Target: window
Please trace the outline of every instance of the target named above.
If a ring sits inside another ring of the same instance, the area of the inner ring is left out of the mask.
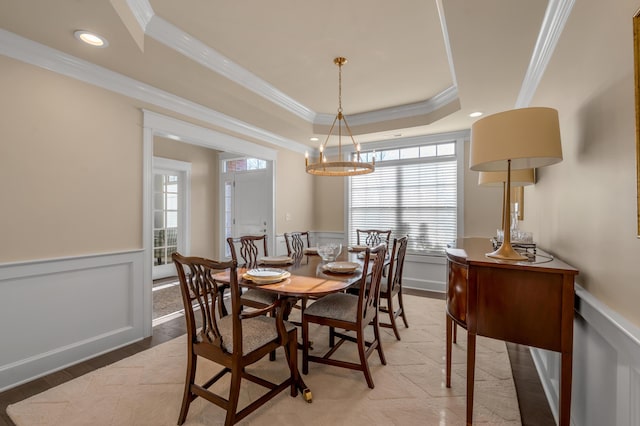
[[[267,165],[265,160],[258,159],[254,158],[246,158],[240,159],[228,160],[224,161],[224,173],[231,172],[245,171],[254,170],[259,170],[266,169]]]
[[[154,193],[154,266],[166,265],[173,262],[171,256],[177,249],[178,215],[178,200],[179,176],[176,174],[154,174]]]
[[[408,252],[415,254],[442,255],[447,245],[457,237],[458,159],[456,155],[456,142],[448,142],[380,150],[360,153],[365,161],[377,160],[375,173],[354,176],[349,179],[350,202],[349,215],[349,241],[353,244],[356,240],[356,229],[390,229],[394,231],[393,236],[409,234]]]

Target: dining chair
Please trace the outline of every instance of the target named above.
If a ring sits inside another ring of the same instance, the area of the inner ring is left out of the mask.
[[[259,259],[264,256],[268,256],[267,239],[267,235],[253,236],[249,235],[235,238],[229,237],[227,241],[230,249],[232,260],[236,261],[239,267],[250,269],[259,267]],[[259,289],[247,289],[242,293],[241,298],[242,304],[248,306],[259,309],[274,303],[277,298],[276,294],[267,292]]]
[[[363,229],[356,229],[357,245],[364,245],[372,247],[384,242],[388,249],[392,230]]]
[[[379,311],[389,314],[390,323],[380,321],[380,327],[392,328],[398,341],[401,339],[397,326],[396,318],[401,317],[406,328],[409,327],[403,303],[402,292],[402,280],[404,263],[408,242],[408,235],[400,238],[394,238],[386,279],[381,282]],[[397,299],[398,306],[397,311],[394,307],[394,298]],[[385,300],[385,305],[381,304]]]
[[[304,254],[304,250],[310,247],[310,240],[309,231],[299,232],[284,233],[285,240],[288,256],[294,258],[300,257]]]
[[[408,241],[408,236],[404,236],[400,238],[394,238],[389,263],[383,271],[383,276],[380,286],[380,301],[379,308],[380,312],[389,315],[390,322],[379,321],[380,327],[392,328],[397,340],[401,340],[396,321],[397,317],[402,317],[405,327],[409,327],[404,308],[402,296],[402,281],[404,262]],[[357,284],[346,290],[352,294],[358,294],[361,285]],[[394,306],[394,298],[397,298],[398,310]]]
[[[335,293],[322,297],[306,308],[302,316],[303,350],[303,373],[308,375],[309,361],[362,371],[364,375],[369,388],[374,388],[374,384],[367,359],[377,349],[381,363],[386,366],[386,361],[380,339],[378,316],[378,309],[382,271],[384,266],[387,248],[383,243],[373,248],[367,248],[365,253],[360,284],[361,291],[356,295],[345,293]],[[313,323],[329,327],[329,350],[322,356],[309,355],[309,323]],[[331,357],[340,346],[347,340],[356,343],[359,357],[359,363],[345,361],[337,359]],[[368,342],[365,338],[365,330],[370,324],[373,328],[373,339]],[[346,334],[347,331],[355,332],[355,336]],[[372,279],[366,279],[369,274]],[[339,342],[334,341],[338,336]],[[345,330],[339,332],[335,329]]]
[[[242,311],[235,261],[220,262],[198,257],[186,257],[174,252],[172,257],[178,273],[187,327],[187,365],[185,385],[178,422],[178,426],[185,422],[191,402],[200,396],[226,410],[225,425],[234,425],[289,386],[291,397],[296,397],[299,378],[297,366],[297,328],[292,324],[263,314],[276,308],[277,303],[259,310]],[[282,383],[274,383],[248,372],[246,368],[282,346],[284,349],[290,373]],[[246,379],[268,389],[262,396],[240,410],[238,404],[242,379]],[[217,301],[223,294],[220,288],[223,284],[214,279],[217,273],[228,274],[224,284],[230,286],[231,300],[231,313],[224,316],[217,315],[215,308]],[[223,366],[222,370],[203,383],[196,383],[197,362],[201,357]],[[228,397],[208,389],[227,374],[231,374]],[[200,320],[196,323],[196,311]]]

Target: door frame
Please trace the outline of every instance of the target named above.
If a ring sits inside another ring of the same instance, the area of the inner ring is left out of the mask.
[[[191,193],[191,163],[172,159],[153,156],[153,174],[160,172],[169,172],[178,174],[180,177],[178,183],[179,187],[178,192],[178,227],[179,231],[177,237],[177,250],[182,253],[186,253],[189,249],[191,245],[190,236],[191,223],[190,219]],[[175,273],[175,267],[172,265],[163,265],[156,267],[152,265],[152,279],[162,278],[168,276],[165,272],[161,272],[161,266],[170,266]]]
[[[144,336],[152,336],[152,266],[153,234],[152,230],[153,210],[153,145],[154,137],[158,136],[234,154],[253,157],[271,161],[273,196],[269,198],[271,205],[271,219],[267,226],[272,236],[275,229],[275,216],[273,212],[275,208],[275,170],[278,151],[246,140],[199,126],[171,117],[143,109],[143,149],[142,153],[143,175],[142,238],[144,257],[143,266],[144,284],[143,304],[142,308],[144,315]],[[185,249],[189,255],[189,246]]]

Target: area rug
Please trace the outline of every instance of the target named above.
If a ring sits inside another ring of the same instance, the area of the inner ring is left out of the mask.
[[[311,363],[309,374],[303,377],[313,394],[313,403],[306,403],[301,395],[294,399],[285,391],[239,423],[249,425],[460,425],[465,423],[466,391],[466,333],[459,329],[458,342],[453,349],[452,388],[445,388],[445,310],[444,301],[414,296],[404,296],[410,328],[400,325],[401,341],[397,341],[390,329],[382,329],[382,342],[388,365],[382,365],[375,353],[369,359],[376,388],[369,389],[361,372]],[[176,425],[182,397],[186,362],[186,338],[182,336],[85,375],[7,407],[8,416],[19,426],[72,425]],[[512,375],[505,344],[499,341],[479,337],[477,341],[474,424],[521,425],[520,417]],[[199,397],[191,406],[185,425],[224,425],[225,411]],[[251,371],[275,379],[286,376],[285,358],[281,349],[274,363],[266,359],[255,364]],[[245,405],[263,391],[259,386],[243,381],[240,405]],[[327,327],[313,329],[314,353],[320,353],[327,345]],[[355,346],[347,342],[339,350],[341,358],[352,359],[356,354]],[[200,379],[220,369],[215,364],[200,362]]]

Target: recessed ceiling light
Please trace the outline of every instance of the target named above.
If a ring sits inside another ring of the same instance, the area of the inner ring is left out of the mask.
[[[317,137],[310,137],[309,140],[313,142],[319,141],[319,138]]]
[[[473,112],[468,115],[473,118],[478,117],[482,115],[483,115],[483,113],[479,111],[475,111],[477,112]]]
[[[108,46],[108,41],[103,37],[94,33],[88,31],[82,30],[78,30],[74,32],[75,38],[85,43],[95,47],[99,47],[103,48]]]

